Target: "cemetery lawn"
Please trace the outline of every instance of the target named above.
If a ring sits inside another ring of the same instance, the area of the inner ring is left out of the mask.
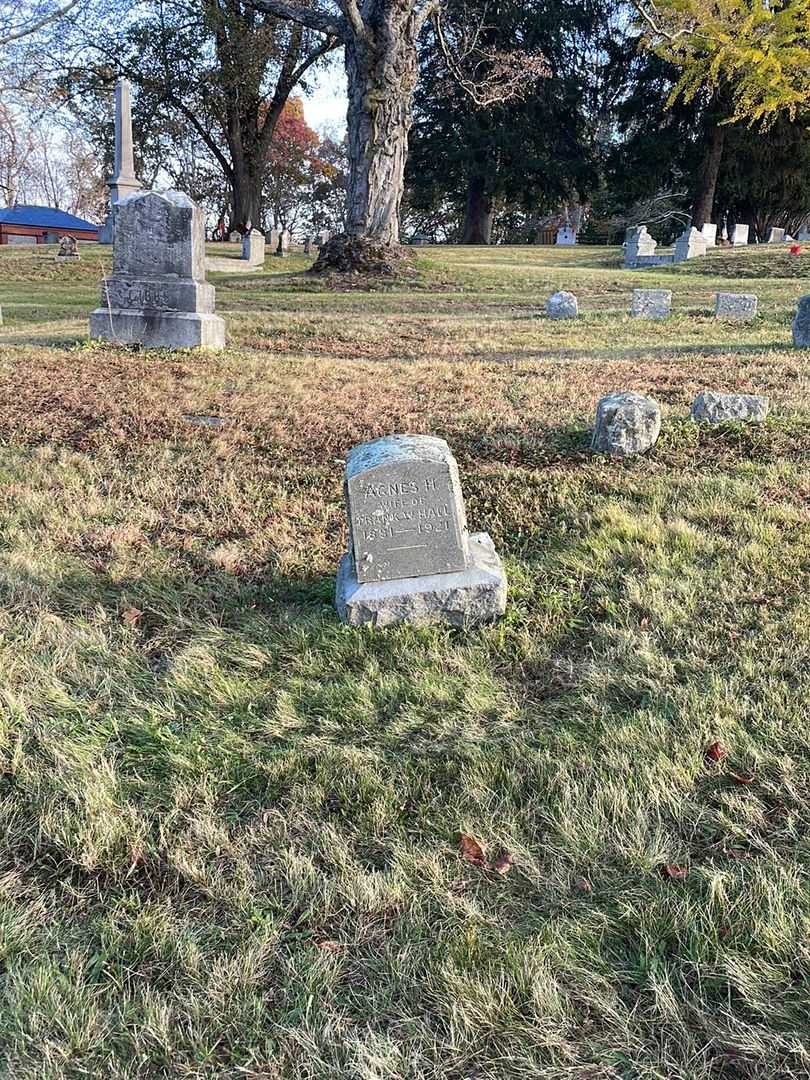
[[[110,250],[87,251],[78,265],[58,268],[45,253],[0,248],[0,939],[0,1056],[14,1080],[222,1078],[229,1080],[673,1080],[810,1077],[810,352],[792,349],[789,324],[799,296],[810,291],[810,255],[724,250],[677,268],[624,273],[617,249],[422,249],[413,285],[331,291],[297,274],[310,260],[268,258],[264,273],[213,275],[230,345],[218,356],[138,352],[86,343],[86,321]],[[357,441],[404,430],[446,437],[458,460],[471,528],[491,533],[511,581],[504,621],[469,633],[442,628],[375,632],[339,626],[331,607],[335,569],[345,543],[341,460]],[[650,455],[618,464],[589,454],[589,428],[599,395],[620,388],[650,393],[663,405],[663,435]],[[696,427],[687,419],[692,398],[703,388],[769,394],[773,415],[761,426]],[[717,324],[710,314],[715,290],[757,292],[761,313],[753,324]],[[628,319],[632,286],[672,287],[674,317],[660,324]],[[582,316],[575,324],[537,318],[547,294],[562,286],[578,293]],[[474,837],[490,863],[509,853],[505,874],[463,860],[458,835]]]

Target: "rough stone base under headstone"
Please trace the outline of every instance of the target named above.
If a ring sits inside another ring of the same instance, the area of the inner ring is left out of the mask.
[[[381,628],[398,624],[425,625],[436,623],[448,623],[455,626],[469,626],[492,621],[503,615],[506,605],[507,583],[500,559],[488,534],[476,533],[469,536],[470,565],[463,571],[409,578],[358,583],[350,553],[343,555],[338,572],[336,590],[336,606],[340,620],[353,626],[368,624]]]
[[[141,313],[130,310],[99,308],[90,313],[90,336],[117,343],[133,344],[138,343],[148,348],[201,348],[215,350],[225,348],[225,325],[223,319],[214,314],[189,312],[148,311]]]

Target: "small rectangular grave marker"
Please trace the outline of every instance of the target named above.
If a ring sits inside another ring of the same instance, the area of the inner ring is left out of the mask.
[[[426,436],[394,436],[355,448],[346,460],[346,485],[349,519],[358,582],[376,581],[463,570],[467,563],[467,529],[457,467],[444,441]]]
[[[634,289],[630,313],[632,318],[661,319],[669,316],[671,309],[672,291],[664,289]]]
[[[715,300],[715,317],[735,321],[751,321],[756,318],[758,301],[757,296],[752,294],[738,294],[726,292],[717,292]]]

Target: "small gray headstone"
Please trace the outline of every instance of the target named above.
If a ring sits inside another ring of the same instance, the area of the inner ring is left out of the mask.
[[[598,403],[592,445],[593,450],[609,454],[614,457],[623,457],[644,452],[654,445],[660,432],[661,422],[660,408],[652,398],[633,392],[617,392],[604,396]]]
[[[798,234],[797,239],[798,242],[810,242],[810,230],[806,229],[802,229]]]
[[[732,246],[746,246],[749,242],[749,224],[736,223],[731,236],[731,242]]]
[[[352,624],[392,625],[399,622],[421,623],[443,621],[457,625],[494,619],[504,612],[507,582],[488,535],[469,536],[456,463],[445,440],[423,435],[393,435],[354,448],[346,459],[345,490],[349,530],[349,551],[342,560],[337,580],[336,603],[341,619]]]
[[[724,292],[717,292],[715,299],[715,317],[723,319],[737,321],[751,321],[756,318],[758,301],[755,294],[739,294]]]
[[[65,235],[60,238],[59,245],[59,250],[56,257],[58,259],[63,259],[67,260],[80,259],[77,242],[75,238],[69,235]]]
[[[630,313],[631,317],[650,319],[661,319],[669,316],[671,309],[672,291],[664,289],[634,289]]]
[[[148,347],[220,349],[224,347],[224,322],[215,313],[215,290],[205,279],[205,238],[203,213],[184,193],[141,191],[129,196],[117,205],[113,253],[113,273],[102,285],[101,306],[90,315],[90,336],[120,343],[139,343]]]
[[[799,301],[797,311],[792,324],[792,331],[794,346],[801,348],[810,348],[810,295],[802,297]]]
[[[556,235],[556,244],[560,246],[572,246],[576,245],[576,233],[574,229],[569,226],[565,226],[558,229]]]
[[[703,391],[694,400],[691,411],[691,417],[695,422],[705,421],[712,423],[727,421],[750,421],[759,422],[766,418],[769,407],[769,401],[767,397],[755,395],[722,393],[711,391]]]
[[[229,236],[229,242],[234,243],[240,243],[242,240],[242,234],[237,231],[232,231]]]
[[[778,228],[774,227],[770,229],[768,234],[767,243],[781,243],[785,242],[786,230],[783,228]]]
[[[346,461],[346,493],[352,542],[358,582],[376,581],[463,570],[467,564],[467,529],[457,466],[445,441],[434,437],[397,435],[379,439],[352,449]]]
[[[576,318],[578,314],[578,303],[577,298],[573,293],[566,291],[558,291],[547,299],[545,306],[546,315],[550,318],[555,319],[567,319]]]

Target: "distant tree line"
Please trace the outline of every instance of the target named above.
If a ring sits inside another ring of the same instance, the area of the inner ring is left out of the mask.
[[[645,221],[665,240],[691,222],[744,222],[762,239],[773,224],[797,230],[810,212],[810,0],[729,0],[720,7],[702,0],[316,0],[301,5],[285,0],[104,0],[28,3],[0,0],[0,187],[6,199],[30,194],[91,212],[104,198],[102,176],[112,165],[112,89],[120,74],[132,81],[137,165],[146,184],[161,178],[187,191],[230,230],[253,225],[339,230],[387,245],[416,232],[455,243],[533,242],[568,217],[588,240],[617,241],[627,225]],[[306,126],[302,105],[315,72],[343,64],[349,77],[348,132],[322,136]]]

